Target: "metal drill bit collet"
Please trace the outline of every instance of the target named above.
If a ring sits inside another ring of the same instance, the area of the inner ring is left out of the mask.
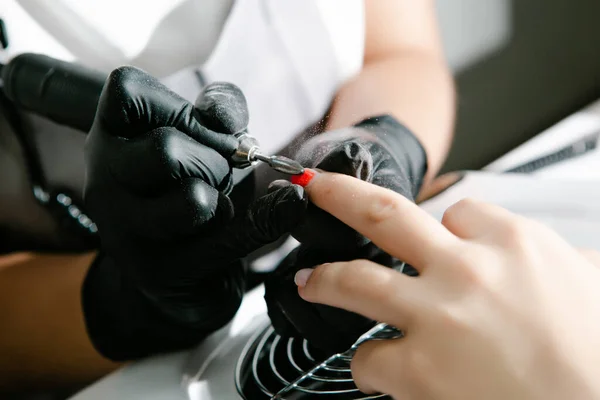
[[[304,173],[304,167],[296,161],[280,155],[268,156],[261,154],[258,141],[253,137],[247,134],[243,134],[238,137],[239,141],[239,145],[232,157],[231,160],[236,168],[246,168],[254,164],[258,161],[264,162],[276,171],[290,175],[299,175]]]

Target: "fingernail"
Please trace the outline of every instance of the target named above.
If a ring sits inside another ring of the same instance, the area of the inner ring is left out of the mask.
[[[294,281],[296,285],[300,287],[304,287],[306,284],[313,271],[313,269],[301,269],[295,274]]]
[[[305,187],[309,184],[316,174],[316,171],[309,169],[305,169],[303,174],[299,175],[293,175],[291,178],[291,182],[294,184],[299,185],[303,187]]]

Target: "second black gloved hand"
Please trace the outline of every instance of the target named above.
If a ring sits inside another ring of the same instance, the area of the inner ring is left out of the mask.
[[[391,267],[403,265],[381,251],[366,238],[325,212],[310,203],[305,220],[292,233],[301,245],[288,256],[266,282],[266,299],[270,318],[277,332],[284,336],[305,337],[312,345],[328,353],[344,351],[350,347],[359,336],[373,326],[374,322],[358,315],[327,306],[307,303],[299,297],[294,280],[295,273],[301,268],[311,268],[326,262],[366,259]],[[414,135],[405,127],[389,115],[368,119],[352,127],[324,133],[309,140],[299,149],[295,157],[306,167],[346,174],[394,191],[414,201],[423,180],[427,167],[425,151]]]
[[[302,217],[307,203],[303,190],[299,186],[274,187],[270,193],[254,202],[248,209],[234,216],[231,202],[227,195],[232,187],[231,169],[225,155],[205,145],[209,127],[219,133],[222,144],[235,139],[232,135],[244,129],[248,121],[246,102],[240,90],[232,84],[219,83],[208,86],[199,109],[169,90],[154,78],[135,68],[123,66],[109,76],[101,97],[95,121],[86,142],[86,174],[85,197],[87,209],[98,226],[102,251],[88,273],[83,288],[83,307],[89,336],[99,352],[114,360],[133,359],[160,352],[176,350],[191,346],[229,321],[237,310],[244,292],[244,256],[292,230]]]

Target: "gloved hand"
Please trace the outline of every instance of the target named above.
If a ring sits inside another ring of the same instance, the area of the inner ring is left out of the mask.
[[[326,262],[368,259],[390,267],[401,267],[402,263],[385,254],[366,238],[325,212],[310,203],[304,221],[293,231],[293,235],[301,244],[281,264],[266,282],[266,299],[269,315],[276,331],[283,336],[303,337],[316,347],[329,353],[347,350],[360,336],[376,323],[358,315],[328,306],[309,303],[300,298],[293,280],[296,272],[303,268],[310,268]],[[346,174],[394,191],[413,201],[418,193],[427,169],[426,153],[416,137],[405,127],[389,115],[365,120],[355,126],[317,135],[305,143],[294,157],[306,167]]]
[[[222,154],[202,144],[208,127],[221,133],[224,141],[233,139],[233,134],[245,129],[249,118],[245,98],[236,86],[224,83],[209,85],[199,99],[202,107],[196,108],[142,71],[131,67],[122,67],[112,72],[103,90],[95,120],[86,142],[86,182],[84,195],[89,212],[98,227],[102,245],[100,254],[87,275],[83,289],[83,308],[90,338],[100,353],[114,360],[133,359],[156,353],[181,349],[195,344],[208,334],[226,324],[236,312],[244,293],[244,256],[290,231],[302,217],[308,203],[300,186],[273,187],[270,193],[254,202],[246,211],[234,216],[233,206],[227,195],[232,187],[231,167]]]

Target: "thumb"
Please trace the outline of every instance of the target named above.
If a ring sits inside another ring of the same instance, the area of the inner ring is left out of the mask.
[[[246,130],[249,122],[249,114],[247,102],[243,93],[239,87],[229,82],[215,82],[206,86],[198,97],[195,104],[201,124],[205,127],[216,132],[235,135]]]
[[[235,218],[229,227],[218,235],[216,241],[227,245],[230,256],[237,258],[244,257],[263,246],[274,242],[292,230],[303,220],[308,203],[308,199],[302,186],[290,185],[276,188],[268,194],[254,201],[245,213]]]

